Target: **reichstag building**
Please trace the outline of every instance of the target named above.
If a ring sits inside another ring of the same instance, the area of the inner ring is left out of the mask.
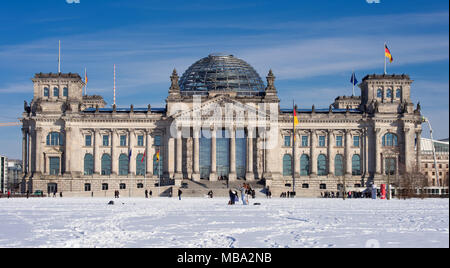
[[[330,107],[319,108],[300,102],[295,109],[299,124],[294,127],[294,107],[280,107],[278,93],[283,88],[277,88],[272,70],[267,73],[266,84],[248,63],[231,55],[213,54],[194,63],[179,77],[175,69],[172,74],[165,107],[140,107],[119,108],[114,104],[108,106],[100,95],[83,95],[84,80],[76,73],[37,73],[32,80],[34,85],[34,95],[30,104],[25,102],[21,120],[23,124],[22,156],[24,169],[23,190],[74,193],[100,193],[122,189],[140,195],[144,189],[156,191],[159,185],[178,188],[187,183],[204,182],[207,186],[224,179],[236,184],[246,182],[269,186],[274,196],[294,188],[298,196],[319,196],[322,191],[337,191],[344,181],[347,187],[362,188],[385,183],[388,175],[398,177],[414,168],[420,161],[420,150],[416,151],[416,144],[420,149],[421,121],[420,104],[414,105],[410,97],[412,81],[408,75],[366,75],[359,85],[361,96],[342,96],[330,101]]]

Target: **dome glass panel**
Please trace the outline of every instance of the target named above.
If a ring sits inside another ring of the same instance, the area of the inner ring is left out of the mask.
[[[246,62],[231,55],[221,54],[211,54],[190,66],[182,76],[179,81],[180,90],[183,95],[206,95],[211,91],[232,91],[237,92],[237,95],[244,96],[257,96],[263,93],[265,87],[258,73]]]

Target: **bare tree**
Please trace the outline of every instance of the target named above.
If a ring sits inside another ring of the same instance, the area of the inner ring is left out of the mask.
[[[424,188],[428,185],[428,180],[425,174],[420,171],[420,167],[416,163],[412,166],[410,171],[406,171],[404,163],[400,165],[400,170],[402,170],[402,176],[399,176],[395,183],[398,190],[397,193],[398,198],[403,199],[418,197],[422,198],[426,197],[425,196]]]

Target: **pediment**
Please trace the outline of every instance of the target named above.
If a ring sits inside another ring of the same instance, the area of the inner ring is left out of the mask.
[[[256,107],[257,105],[252,106],[252,105],[240,102],[227,95],[219,95],[202,103],[196,104],[194,103],[191,108],[186,110],[177,112],[171,116],[174,120],[192,119],[196,118],[201,120],[213,118],[225,120],[247,120],[252,119],[256,120],[256,117],[262,118],[262,117],[266,118],[267,114],[264,110],[260,110]]]

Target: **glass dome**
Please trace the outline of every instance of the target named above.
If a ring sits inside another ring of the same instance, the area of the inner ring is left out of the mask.
[[[249,64],[242,60],[236,58],[232,55],[220,54],[212,54],[194,63],[188,68],[179,81],[180,90],[183,95],[206,95],[211,91],[236,91],[237,95],[246,96],[257,96],[263,93],[265,87],[259,75]]]

